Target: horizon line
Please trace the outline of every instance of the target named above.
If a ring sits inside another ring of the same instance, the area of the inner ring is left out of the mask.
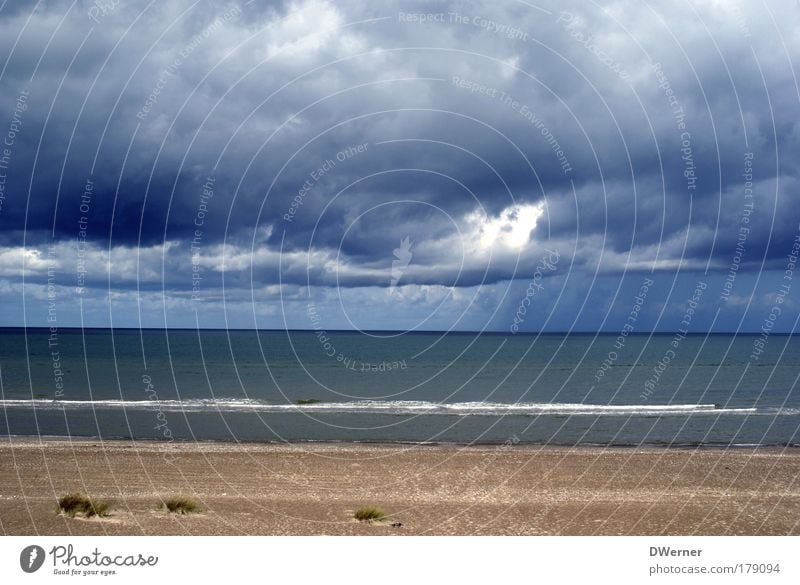
[[[84,331],[101,330],[146,331],[219,331],[240,332],[244,331],[300,333],[322,331],[333,333],[366,333],[421,334],[473,334],[508,335],[512,336],[521,335],[527,336],[534,335],[567,335],[571,334],[592,335],[620,335],[620,331],[610,330],[565,330],[543,331],[519,331],[514,333],[501,330],[413,330],[391,329],[324,329],[302,328],[239,328],[235,327],[227,328],[205,327],[141,327],[119,326],[115,327],[101,326],[57,326],[53,327],[44,325],[0,325],[0,330],[24,330],[37,329],[49,331],[54,327],[57,331],[70,330],[80,330]],[[625,336],[662,335],[670,335],[681,334],[687,336],[714,335],[755,335],[763,333],[761,330],[711,331],[684,332],[676,330],[657,330],[651,331],[630,332]],[[797,333],[790,331],[771,331],[770,335],[792,336]]]

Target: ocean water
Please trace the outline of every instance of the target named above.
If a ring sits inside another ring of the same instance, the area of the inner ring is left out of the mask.
[[[772,334],[758,353],[758,335],[632,335],[556,334],[526,335],[442,333],[251,331],[4,329],[0,331],[0,434],[13,435],[146,438],[167,440],[424,442],[634,445],[795,445],[800,427],[800,338]]]

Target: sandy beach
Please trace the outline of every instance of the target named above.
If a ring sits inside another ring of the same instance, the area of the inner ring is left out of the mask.
[[[14,438],[0,444],[0,532],[9,535],[157,534],[230,535],[624,535],[628,534],[777,535],[800,534],[800,449],[698,449],[567,448],[519,446],[478,447],[344,444],[297,444],[293,445],[147,442]],[[111,516],[104,518],[69,518],[56,513],[58,497],[69,492],[83,492],[113,503]],[[159,501],[174,495],[193,496],[202,505],[202,513],[180,516],[159,509]],[[368,504],[386,511],[387,521],[364,524],[353,519],[353,511]]]

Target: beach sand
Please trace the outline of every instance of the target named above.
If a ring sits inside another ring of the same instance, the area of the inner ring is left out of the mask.
[[[800,449],[745,449],[567,448],[519,446],[478,447],[346,444],[297,444],[293,445],[147,442],[14,438],[0,444],[0,532],[11,535],[155,534],[232,535],[581,535],[800,534]],[[74,490],[110,500],[114,506],[111,516],[103,519],[68,518],[56,513],[56,498]],[[181,517],[158,509],[160,499],[180,494],[196,497],[205,511]],[[386,522],[360,523],[351,518],[355,509],[367,505],[379,506],[390,516]]]

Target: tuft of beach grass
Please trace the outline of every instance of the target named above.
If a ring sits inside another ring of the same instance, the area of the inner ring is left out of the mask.
[[[77,516],[82,516],[88,518],[95,516],[102,517],[106,517],[110,515],[111,505],[108,501],[97,499],[92,499],[87,495],[79,493],[70,493],[59,498],[58,502],[59,512],[73,518]]]
[[[381,521],[385,519],[386,515],[380,508],[369,506],[364,506],[355,511],[354,516],[355,519],[361,522],[366,522]]]
[[[161,508],[166,510],[171,513],[183,515],[200,512],[201,509],[199,503],[194,498],[183,496],[174,496],[162,501],[161,504]]]

